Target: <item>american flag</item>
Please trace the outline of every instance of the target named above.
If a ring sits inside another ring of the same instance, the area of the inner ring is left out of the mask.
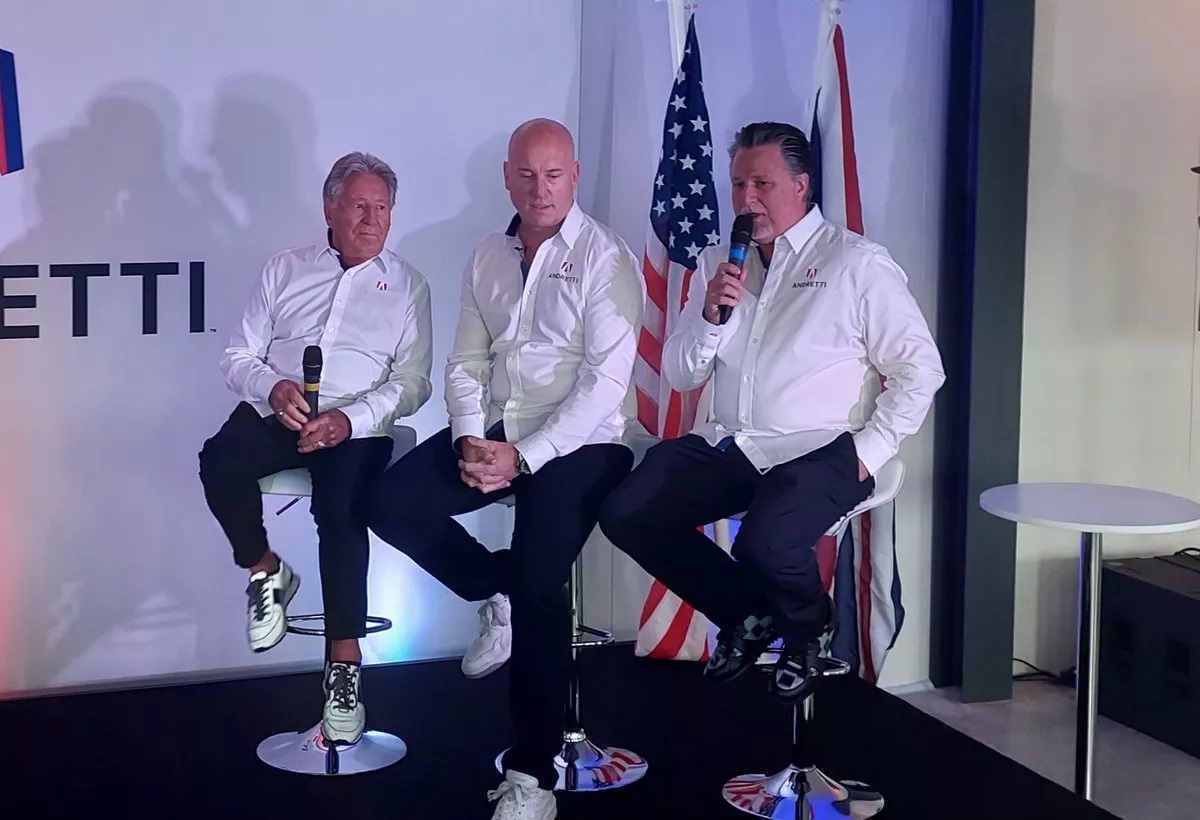
[[[713,181],[713,143],[703,88],[700,54],[693,15],[689,20],[683,56],[671,90],[665,116],[662,146],[654,181],[643,267],[647,299],[634,374],[639,422],[649,434],[666,440],[686,434],[693,427],[704,388],[681,393],[670,389],[660,374],[663,343],[676,326],[701,250],[721,241],[717,198]],[[655,578],[642,610],[635,654],[681,660],[707,659],[709,625],[707,620]]]

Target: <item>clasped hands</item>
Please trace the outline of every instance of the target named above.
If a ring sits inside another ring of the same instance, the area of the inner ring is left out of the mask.
[[[513,445],[505,442],[497,442],[473,436],[463,436],[461,448],[462,457],[458,463],[461,479],[468,486],[487,493],[506,488],[519,473],[517,462],[517,450]]]
[[[320,413],[311,422],[307,417],[310,408],[304,397],[301,385],[293,381],[284,379],[275,384],[269,396],[269,404],[282,424],[289,429],[299,433],[297,448],[300,453],[307,454],[317,450],[335,447],[347,439],[351,433],[351,426],[348,417],[340,410],[336,409]]]

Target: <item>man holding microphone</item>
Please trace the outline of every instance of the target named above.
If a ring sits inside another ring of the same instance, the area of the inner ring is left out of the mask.
[[[742,267],[729,263],[730,242],[702,251],[680,323],[663,348],[662,373],[674,390],[685,391],[712,382],[712,413],[688,435],[658,444],[606,502],[599,524],[608,538],[646,570],[715,623],[721,631],[704,675],[715,681],[731,680],[749,669],[777,636],[784,645],[769,688],[786,703],[801,700],[819,679],[833,628],[833,609],[821,582],[814,547],[823,532],[873,492],[875,472],[898,452],[902,440],[918,431],[944,378],[940,355],[900,267],[883,247],[826,220],[811,199],[810,148],[805,134],[791,125],[767,122],[748,125],[738,133],[730,150],[734,212],[753,217],[752,242]],[[730,556],[696,528],[746,511]]]
[[[287,606],[299,586],[299,575],[268,546],[258,479],[285,469],[306,467],[312,476],[311,510],[317,526],[321,584],[330,661],[325,671],[322,733],[333,744],[358,742],[365,728],[365,709],[359,697],[360,639],[366,631],[369,540],[363,504],[369,485],[387,466],[393,448],[388,431],[397,419],[414,414],[431,396],[431,322],[428,284],[417,270],[385,247],[398,183],[389,165],[368,154],[351,153],[336,161],[324,183],[323,196],[327,230],[322,241],[282,252],[267,263],[220,363],[228,384],[241,401],[199,454],[201,480],[208,506],[230,542],[236,564],[248,571],[248,643],[255,653],[271,649],[285,637]],[[318,407],[311,407],[300,382],[307,348],[318,345],[323,360]]]

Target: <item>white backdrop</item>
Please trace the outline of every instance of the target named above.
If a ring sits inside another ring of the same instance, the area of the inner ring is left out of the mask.
[[[416,265],[431,283],[435,332],[434,396],[413,422],[422,439],[446,424],[440,373],[453,335],[459,274],[469,249],[487,230],[504,229],[511,214],[500,171],[508,134],[523,118],[549,115],[577,128],[579,1],[515,0],[494,4],[365,2],[346,12],[333,4],[298,5],[288,0],[178,4],[125,0],[118,6],[39,0],[6,15],[0,43],[16,55],[27,169],[0,179],[0,264],[37,264],[38,279],[6,282],[7,295],[33,294],[36,309],[5,311],[6,324],[38,324],[37,339],[0,339],[0,362],[8,395],[0,422],[4,456],[0,485],[0,691],[9,693],[179,673],[212,673],[319,659],[320,640],[293,636],[265,656],[252,656],[245,646],[245,572],[233,566],[229,547],[205,507],[197,475],[197,452],[234,405],[217,369],[218,355],[265,258],[279,249],[323,237],[320,185],[332,161],[349,150],[373,151],[393,165],[401,182],[389,244]],[[459,601],[389,548],[376,542],[372,552],[371,611],[394,619],[396,629],[368,640],[368,661],[389,661],[454,653],[474,635],[474,608]],[[295,609],[320,610],[314,531],[305,501],[268,525],[273,542],[306,579]],[[121,262],[179,262],[181,275],[160,277],[158,334],[142,335],[141,280],[118,275]],[[90,280],[87,336],[72,337],[72,281],[48,278],[51,263],[108,263],[112,275]],[[188,262],[205,263],[204,332],[189,333]],[[466,519],[488,544],[503,544],[509,528],[505,512],[496,508]]]
[[[500,168],[510,128],[530,116],[555,116],[577,132],[583,169],[580,204],[617,229],[640,255],[671,70],[666,4],[646,0],[508,0],[504,4],[369,1],[350,14],[277,0],[182,7],[128,0],[114,13],[60,0],[24,1],[0,31],[0,46],[16,53],[28,168],[0,180],[0,264],[37,264],[38,279],[5,282],[6,295],[35,294],[36,309],[5,311],[7,324],[38,324],[39,339],[0,339],[0,359],[9,393],[0,427],[5,443],[0,480],[0,695],[179,674],[201,677],[267,671],[320,658],[320,641],[293,636],[265,656],[251,656],[244,640],[244,575],[204,506],[195,455],[233,406],[216,362],[248,289],[269,253],[322,236],[319,190],[331,161],[348,150],[371,150],[391,163],[401,179],[390,244],[430,279],[435,330],[433,398],[412,422],[422,439],[445,424],[441,371],[453,335],[459,274],[470,245],[511,216]],[[892,248],[934,324],[944,114],[947,0],[847,0],[843,7],[867,232]],[[819,0],[702,0],[697,19],[713,133],[724,144],[744,121],[771,117],[800,122],[809,93]],[[456,655],[475,631],[473,610],[377,540],[372,552],[371,612],[392,618],[396,628],[366,641],[368,662]],[[927,677],[932,420],[903,451],[909,470],[897,517],[908,621],[881,682],[899,685]],[[649,579],[595,535],[585,556],[588,619],[632,639]],[[296,611],[320,609],[313,525],[304,501],[276,520],[277,500],[267,499],[271,540],[306,576]],[[108,263],[112,275],[89,281],[88,336],[72,337],[71,280],[48,278],[51,263]],[[119,275],[121,262],[178,261],[181,274],[159,278],[158,334],[142,335],[141,280]],[[189,333],[188,264],[205,263],[204,332]],[[505,544],[511,521],[496,508],[464,519],[489,546]],[[721,150],[716,164],[723,234],[729,230],[727,163]]]

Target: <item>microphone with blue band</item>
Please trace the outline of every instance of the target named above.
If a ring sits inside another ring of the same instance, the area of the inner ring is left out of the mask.
[[[753,214],[742,214],[735,218],[731,232],[731,243],[729,251],[728,261],[736,266],[741,270],[744,265],[746,255],[752,240],[752,233],[755,218]],[[729,320],[733,306],[723,304],[718,306],[719,325],[724,325]]]

